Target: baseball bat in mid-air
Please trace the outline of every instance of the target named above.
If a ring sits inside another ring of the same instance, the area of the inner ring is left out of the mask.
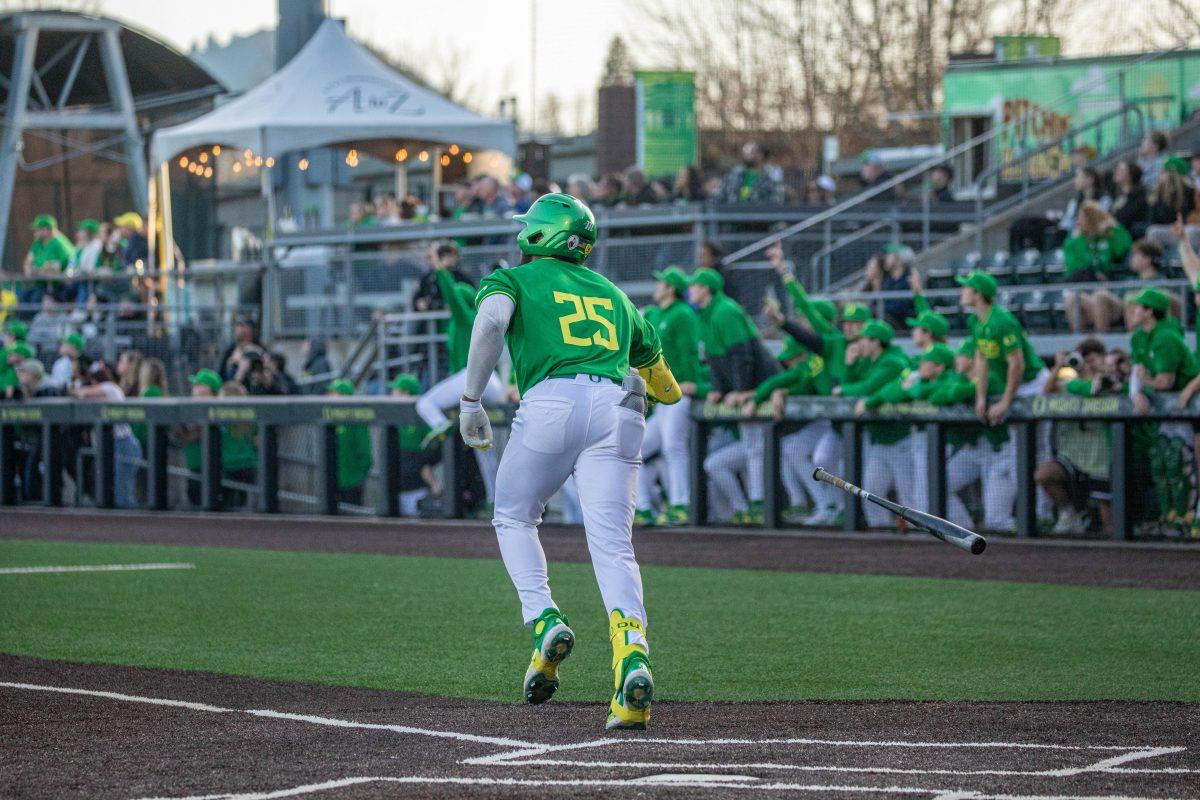
[[[894,513],[943,541],[958,547],[975,555],[981,554],[986,548],[986,540],[981,536],[947,520],[924,512],[903,506],[872,494],[818,467],[814,472],[814,478],[832,485],[864,500],[872,502]]]

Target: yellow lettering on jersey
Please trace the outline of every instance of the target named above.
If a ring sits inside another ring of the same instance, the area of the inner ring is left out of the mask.
[[[599,309],[613,310],[613,304],[610,298],[596,297],[584,297],[564,292],[554,291],[553,296],[556,303],[574,305],[575,312],[560,316],[559,320],[564,343],[574,346],[585,347],[597,345],[609,350],[619,350],[616,327],[612,321],[600,313]],[[604,329],[594,333],[590,339],[574,335],[571,331],[571,326],[586,319],[598,323]]]
[[[571,333],[570,328],[574,323],[584,320],[586,316],[581,298],[577,295],[556,291],[552,294],[556,303],[573,304],[576,312],[561,316],[559,320],[564,343],[574,346],[588,347],[592,342],[588,339],[576,336]]]
[[[617,332],[614,323],[598,312],[597,308],[604,308],[611,312],[614,308],[611,299],[598,297],[584,297],[583,301],[586,309],[588,318],[598,323],[607,332],[607,336],[598,331],[592,337],[595,344],[614,351],[618,349]]]
[[[976,342],[978,351],[987,359],[995,359],[999,357],[1001,353],[1000,344],[994,340],[977,340]]]

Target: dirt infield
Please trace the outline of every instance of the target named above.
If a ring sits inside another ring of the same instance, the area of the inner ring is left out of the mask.
[[[444,699],[376,691],[102,665],[82,665],[0,655],[0,797],[110,798],[167,797],[545,797],[638,796],[661,797],[911,797],[944,800],[1053,797],[1195,797],[1200,783],[1200,758],[1193,736],[1200,727],[1200,705],[1167,703],[656,703],[651,732],[607,734],[602,730],[603,708],[594,704],[525,705]]]
[[[987,552],[977,558],[922,534],[903,536],[880,534],[804,533],[778,534],[682,529],[667,531],[636,531],[635,545],[640,563],[663,565],[996,580],[1122,587],[1200,590],[1200,546],[1037,541],[991,538]],[[490,524],[226,515],[74,512],[5,509],[0,537],[153,544],[248,547],[269,549],[497,558],[498,550]],[[586,562],[589,555],[580,529],[546,526],[541,539],[551,561]]]

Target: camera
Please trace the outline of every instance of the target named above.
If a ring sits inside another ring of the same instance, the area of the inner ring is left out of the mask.
[[[1084,357],[1077,351],[1072,351],[1066,354],[1065,360],[1065,364],[1077,372],[1084,366]]]

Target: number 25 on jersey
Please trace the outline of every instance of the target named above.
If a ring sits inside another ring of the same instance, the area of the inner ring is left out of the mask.
[[[559,317],[564,344],[582,347],[600,346],[609,350],[618,350],[617,333],[614,323],[608,318],[600,313],[601,308],[613,312],[613,303],[611,299],[602,297],[581,296],[564,292],[554,291],[553,296],[556,303],[574,306],[574,311]],[[592,334],[591,338],[575,335],[570,328],[575,324],[586,320],[594,321],[603,329]]]

